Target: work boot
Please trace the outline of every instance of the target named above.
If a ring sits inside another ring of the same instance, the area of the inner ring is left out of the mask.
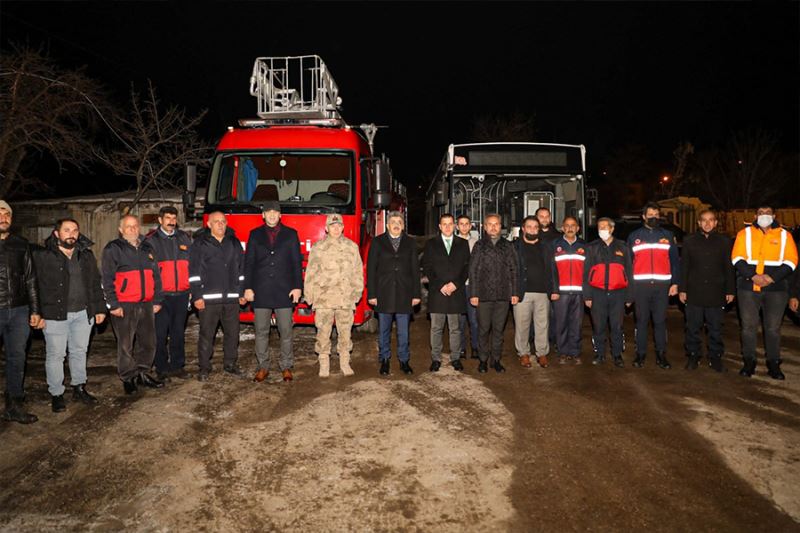
[[[784,380],[785,376],[780,369],[781,360],[775,360],[773,361],[767,361],[768,375],[772,378],[778,380]]]
[[[670,369],[671,365],[667,359],[665,352],[656,352],[656,363],[659,368],[664,369]]]
[[[685,369],[690,370],[696,370],[698,367],[698,363],[700,356],[698,353],[686,353],[688,359],[686,364]]]
[[[739,373],[739,375],[750,378],[754,375],[756,366],[756,359],[749,359],[745,358],[743,366]]]
[[[137,385],[142,385],[149,388],[164,388],[164,383],[144,372],[141,372],[138,376],[136,381]]]
[[[339,357],[340,370],[344,376],[350,376],[354,375],[354,372],[350,365],[350,360],[351,356],[350,353],[341,353]]]
[[[34,415],[25,412],[22,406],[22,398],[13,398],[7,392],[5,395],[5,410],[2,416],[3,420],[8,421],[18,422],[22,424],[28,424],[36,422],[39,418]]]
[[[320,354],[318,359],[319,365],[319,376],[324,378],[329,377],[330,373],[330,358],[329,354]]]
[[[82,385],[73,386],[73,393],[72,397],[73,401],[79,401],[87,405],[93,405],[98,403],[98,400],[92,395],[87,392],[85,388],[85,384],[80,384]]]
[[[722,354],[709,354],[708,359],[709,357],[709,366],[717,372],[722,372],[725,370],[723,365],[722,358]]]
[[[51,408],[53,412],[57,413],[66,411],[66,406],[63,394],[56,396],[51,396]]]
[[[132,395],[138,391],[138,387],[136,383],[136,378],[133,378],[129,380],[124,380],[123,383],[124,391],[126,395]]]
[[[646,356],[646,354],[641,354],[637,353],[635,358],[633,362],[633,366],[637,368],[643,368]]]

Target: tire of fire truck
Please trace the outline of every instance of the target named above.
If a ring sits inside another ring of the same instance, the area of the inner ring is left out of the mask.
[[[378,323],[377,318],[373,317],[368,320],[359,326],[356,326],[356,331],[360,332],[373,334],[378,332]]]

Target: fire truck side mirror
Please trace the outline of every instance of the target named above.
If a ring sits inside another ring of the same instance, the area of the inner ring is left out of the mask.
[[[435,206],[442,206],[447,204],[448,198],[448,187],[447,182],[441,181],[436,184],[436,188],[434,192],[434,200]]]
[[[386,208],[390,205],[392,196],[391,191],[391,171],[388,162],[381,160],[375,160],[373,166],[373,171],[371,175],[371,188],[372,192],[373,206],[380,209]]]
[[[182,197],[184,210],[187,216],[192,216],[194,213],[194,206],[196,197],[197,177],[197,167],[195,163],[187,163],[185,169],[185,189]]]

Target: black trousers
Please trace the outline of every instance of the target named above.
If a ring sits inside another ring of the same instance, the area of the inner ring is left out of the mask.
[[[479,357],[480,361],[485,362],[491,357],[493,361],[500,361],[502,354],[503,338],[504,330],[509,310],[509,301],[504,300],[502,301],[480,301],[478,308],[479,340]]]
[[[724,352],[724,346],[722,336],[722,329],[724,314],[724,310],[722,306],[710,307],[704,307],[687,304],[685,308],[686,325],[685,326],[685,349],[687,353],[701,354],[702,346],[702,331],[704,324],[707,328],[708,332],[708,355],[716,355],[721,356]]]
[[[205,309],[199,312],[198,363],[201,372],[210,372],[214,340],[218,325],[221,323],[224,336],[223,341],[223,365],[234,365],[238,358],[238,351],[240,324],[239,319],[239,303],[230,303],[210,304],[206,303]]]
[[[666,315],[669,299],[669,285],[664,283],[635,282],[633,291],[634,295],[636,326],[636,353],[643,355],[647,352],[648,331],[651,318],[652,319],[656,352],[665,352],[667,347]]]
[[[609,292],[597,291],[592,293],[592,301],[591,314],[593,330],[593,341],[595,356],[601,358],[605,358],[606,348],[607,329],[610,331],[611,354],[613,358],[621,357],[624,348],[623,325],[625,302],[623,289]]]
[[[119,303],[123,312],[122,318],[111,315],[111,321],[117,340],[117,360],[119,377],[125,381],[135,378],[140,372],[148,372],[152,365],[155,353],[155,328],[153,306],[153,302],[144,302],[142,303]]]
[[[155,316],[156,338],[156,350],[154,362],[156,371],[161,374],[167,373],[171,370],[177,370],[183,368],[185,364],[185,338],[184,333],[188,312],[189,294],[185,292],[164,297],[161,310]]]
[[[581,346],[581,330],[584,313],[584,306],[582,294],[561,294],[559,299],[553,303],[554,314],[551,323],[555,325],[557,345],[559,354],[576,357],[580,356]]]

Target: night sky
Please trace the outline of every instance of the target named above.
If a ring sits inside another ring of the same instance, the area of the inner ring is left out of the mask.
[[[436,169],[449,143],[468,141],[474,118],[483,114],[535,113],[539,141],[586,144],[591,175],[599,176],[606,158],[618,147],[633,142],[647,146],[653,158],[670,168],[672,151],[679,141],[689,140],[699,147],[723,143],[731,131],[755,126],[779,132],[784,150],[798,151],[798,2],[764,6],[753,3],[460,3],[184,4],[162,3],[16,3],[2,2],[2,44],[5,51],[9,42],[43,45],[51,57],[62,66],[87,66],[89,75],[103,82],[118,101],[125,101],[131,80],[141,88],[150,77],[165,102],[180,104],[194,112],[209,108],[201,133],[213,142],[239,118],[255,116],[255,99],[247,92],[254,57],[318,53],[330,67],[344,101],[343,114],[349,123],[373,122],[390,126],[377,135],[377,150],[390,155],[396,176],[413,188]]]

